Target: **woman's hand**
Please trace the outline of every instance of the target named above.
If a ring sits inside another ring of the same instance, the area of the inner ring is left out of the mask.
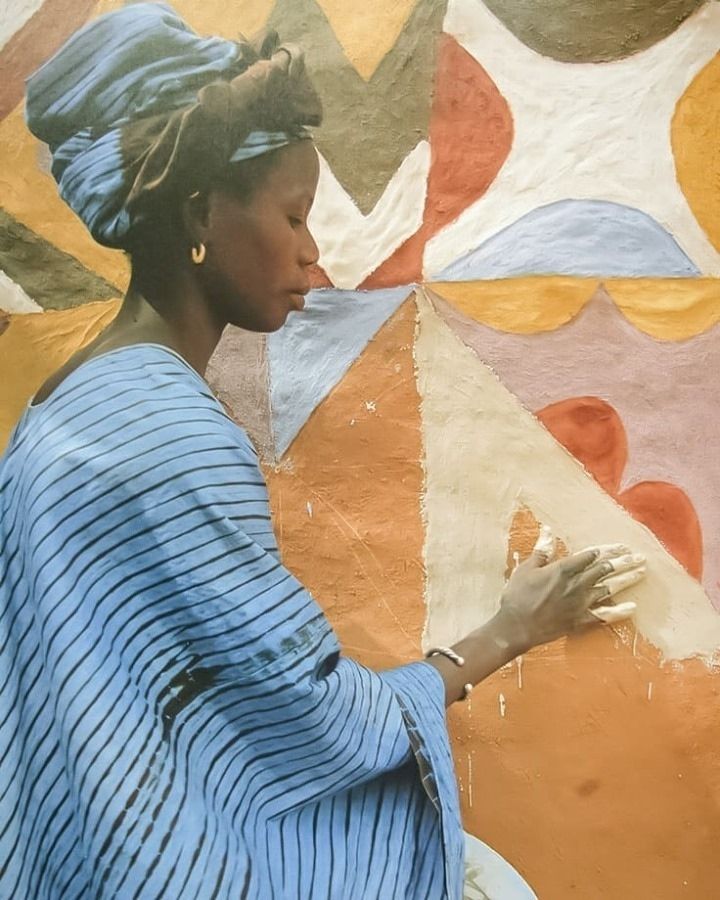
[[[581,630],[598,621],[613,622],[626,618],[635,611],[635,604],[630,602],[615,605],[612,598],[618,593],[635,584],[645,576],[645,558],[632,552],[621,544],[598,546],[553,562],[554,542],[547,528],[543,530],[532,555],[515,569],[502,595],[498,621],[502,631],[506,631],[509,644],[526,649]]]
[[[493,618],[453,646],[455,661],[441,652],[427,661],[440,672],[445,684],[447,704],[466,696],[471,688],[506,663],[535,646],[581,630],[594,623],[619,621],[635,613],[635,604],[631,602],[615,604],[612,597],[641,580],[645,574],[645,559],[621,544],[598,546],[555,561],[555,542],[547,528],[543,528],[531,557],[516,567],[503,592],[499,611]]]

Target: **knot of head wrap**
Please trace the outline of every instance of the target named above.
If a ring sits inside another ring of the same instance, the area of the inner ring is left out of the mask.
[[[322,115],[320,100],[306,73],[302,52],[293,45],[280,45],[276,32],[268,32],[252,42],[199,38],[168,5],[156,3],[135,4],[99,18],[77,33],[27,83],[26,117],[30,130],[49,145],[53,157],[52,172],[63,198],[84,222],[96,240],[110,247],[127,247],[129,234],[164,203],[202,189],[231,164],[308,136],[306,126],[319,125]]]

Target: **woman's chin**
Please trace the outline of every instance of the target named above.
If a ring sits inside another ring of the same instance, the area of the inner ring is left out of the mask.
[[[295,311],[300,312],[305,308],[305,295],[301,293],[290,293],[291,311]]]

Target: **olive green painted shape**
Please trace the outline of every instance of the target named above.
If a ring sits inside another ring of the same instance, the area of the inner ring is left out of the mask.
[[[21,286],[27,295],[45,309],[64,309],[81,305],[87,302],[117,298],[121,293],[119,289],[86,268],[74,258],[43,239],[4,210],[0,208],[0,268],[16,283]]]
[[[704,4],[707,0],[484,0],[486,6],[524,44],[541,54],[563,62],[601,62],[621,59],[652,46],[673,32],[693,12]]]
[[[277,0],[268,24],[279,32],[282,40],[301,44],[305,50],[307,65],[322,98],[324,109],[324,123],[315,133],[317,145],[339,181],[365,215],[371,211],[402,161],[419,141],[428,137],[438,43],[447,0],[419,0],[392,49],[383,59],[367,83],[348,60],[325,14],[314,0]]]

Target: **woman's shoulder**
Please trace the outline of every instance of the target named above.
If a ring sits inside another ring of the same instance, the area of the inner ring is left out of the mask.
[[[205,381],[180,355],[164,345],[143,343],[124,346],[87,359],[68,374],[41,403],[28,405],[13,435],[9,449],[20,449],[13,445],[26,444],[26,450],[40,440],[45,453],[71,446],[76,447],[114,439],[120,434],[125,442],[161,430],[171,437],[200,431],[209,440],[227,439],[255,458],[255,452],[244,430],[230,418]]]

